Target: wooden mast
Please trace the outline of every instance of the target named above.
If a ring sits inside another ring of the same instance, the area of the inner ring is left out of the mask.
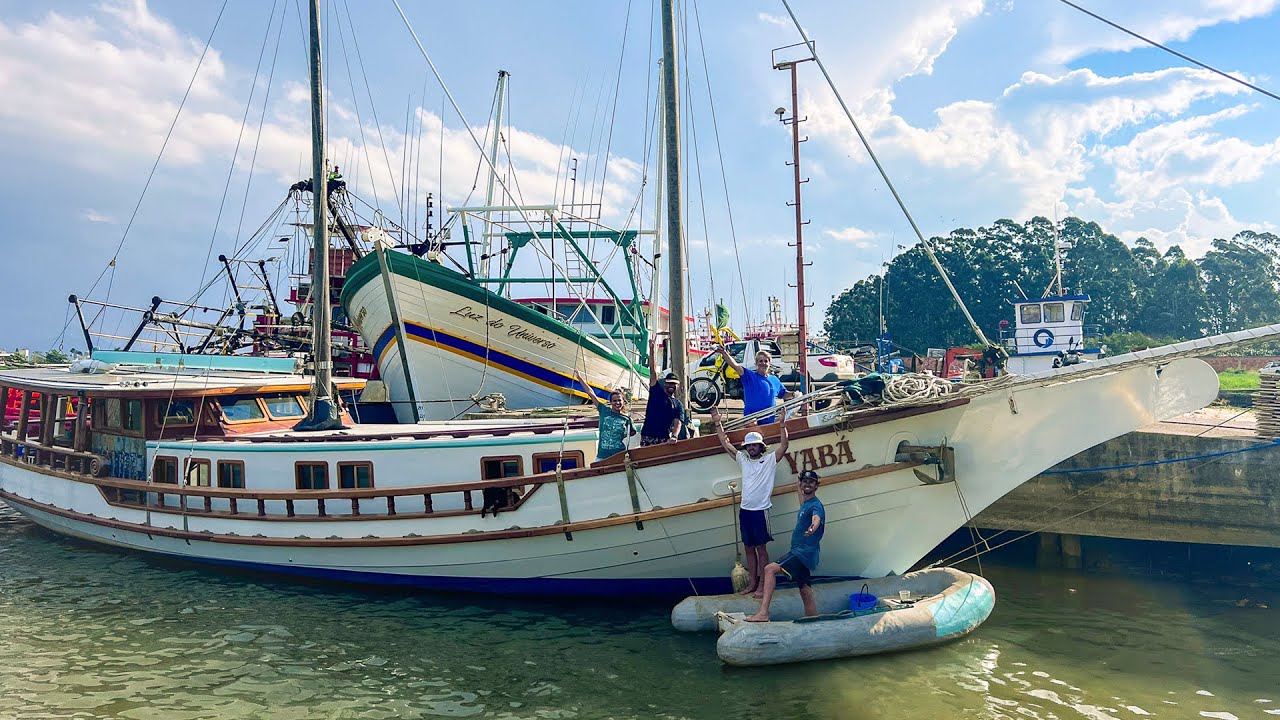
[[[681,218],[682,197],[681,192],[679,94],[673,0],[661,0],[663,48],[663,120],[665,128],[667,239],[670,338],[668,348],[669,365],[681,388],[681,397],[687,397],[687,336],[683,238]]]
[[[332,395],[332,374],[328,222],[326,210],[328,189],[324,153],[324,100],[321,59],[320,0],[312,0],[310,4],[310,67],[312,114],[313,189],[312,304],[312,354],[314,369],[314,381],[308,415],[293,428],[300,431],[316,431],[337,429],[342,427]]]

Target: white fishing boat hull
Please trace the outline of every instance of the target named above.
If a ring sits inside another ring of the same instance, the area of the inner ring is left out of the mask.
[[[371,254],[353,266],[344,285],[342,301],[348,316],[372,351],[400,422],[414,422],[410,397],[419,404],[419,420],[449,420],[478,407],[475,399],[501,392],[509,409],[523,409],[580,403],[588,395],[574,375],[575,368],[583,372],[596,394],[607,399],[610,390],[623,387],[637,398],[647,397],[647,370],[638,368],[622,354],[622,347],[608,347],[587,334],[491,292],[448,268],[400,253],[387,253],[391,291],[402,324],[409,374],[405,370],[387,291],[387,282],[378,271],[377,257]]]
[[[713,446],[713,437],[674,446],[636,450],[634,500],[625,469],[617,465],[565,476],[563,504],[556,484],[546,475],[517,509],[484,518],[462,511],[460,492],[437,498],[440,516],[386,517],[385,506],[365,503],[360,518],[351,517],[344,501],[330,501],[326,517],[315,517],[314,500],[297,500],[297,516],[283,520],[280,499],[273,518],[225,514],[226,499],[211,500],[213,513],[170,506],[129,507],[107,501],[107,493],[94,482],[4,459],[0,464],[0,497],[36,522],[58,532],[95,541],[185,558],[358,582],[536,594],[599,595],[668,595],[725,590],[736,547],[733,502],[726,485],[738,477],[737,463]],[[903,410],[888,408],[850,416],[834,411],[793,422],[793,447],[779,467],[771,524],[778,539],[770,548],[780,555],[799,506],[789,485],[800,471],[812,467],[828,480],[819,490],[828,518],[820,575],[872,578],[905,571],[972,516],[1021,483],[1087,447],[1154,422],[1204,406],[1216,396],[1217,375],[1201,360],[1178,359],[1161,366],[1142,364],[1024,378],[968,399]],[[307,443],[309,457],[336,462],[355,457],[373,459],[380,488],[474,479],[474,457],[554,449],[551,441],[494,438],[456,449],[461,463],[455,468],[427,443],[408,447],[393,439],[375,443]],[[277,456],[254,444],[198,442],[178,446],[193,457],[242,459],[254,478],[272,471],[261,463],[293,461],[297,447]],[[901,443],[954,448],[954,477],[932,485],[939,468],[894,462]],[[588,448],[592,436],[574,436],[568,448]],[[147,458],[176,450],[151,442]],[[410,506],[410,495],[397,504],[402,516],[423,505]],[[292,484],[292,474],[280,467],[282,482]]]

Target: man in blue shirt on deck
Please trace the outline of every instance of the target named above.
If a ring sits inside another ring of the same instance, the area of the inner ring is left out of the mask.
[[[744,416],[773,407],[778,399],[782,398],[786,392],[779,379],[771,373],[772,355],[766,350],[759,350],[755,356],[755,369],[747,369],[733,357],[724,344],[720,344],[718,348],[724,359],[741,377],[744,399]],[[755,421],[759,424],[766,424],[774,422],[776,415],[770,415]]]
[[[804,470],[797,480],[797,489],[801,503],[792,537],[791,550],[777,562],[766,565],[763,581],[764,590],[760,608],[755,614],[745,619],[751,622],[769,622],[769,608],[780,573],[798,585],[806,616],[817,615],[817,607],[811,588],[811,573],[817,568],[819,560],[819,544],[825,529],[825,508],[815,495],[820,481],[817,473],[811,470]]]

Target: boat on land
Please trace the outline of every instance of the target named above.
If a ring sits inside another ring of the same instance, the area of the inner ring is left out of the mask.
[[[699,632],[718,630],[717,654],[724,663],[739,666],[769,665],[860,656],[924,648],[968,636],[990,616],[995,604],[995,590],[985,578],[953,568],[938,568],[878,579],[815,583],[812,587],[818,615],[805,617],[797,588],[778,589],[773,599],[768,623],[745,620],[760,604],[752,598],[736,594],[716,596],[690,596],[672,609],[672,623],[677,630]]]

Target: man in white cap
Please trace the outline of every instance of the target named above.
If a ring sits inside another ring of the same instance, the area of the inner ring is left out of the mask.
[[[777,463],[783,459],[789,444],[789,436],[785,425],[781,427],[778,448],[773,452],[768,454],[762,435],[754,431],[747,433],[741,450],[734,447],[727,437],[718,408],[711,411],[712,420],[716,423],[717,435],[724,450],[738,462],[742,474],[739,516],[742,541],[746,550],[746,560],[750,583],[742,594],[750,594],[758,598],[762,597],[761,580],[764,569],[769,563],[767,543],[773,539],[769,531],[768,516],[772,503],[771,497],[775,482]]]

